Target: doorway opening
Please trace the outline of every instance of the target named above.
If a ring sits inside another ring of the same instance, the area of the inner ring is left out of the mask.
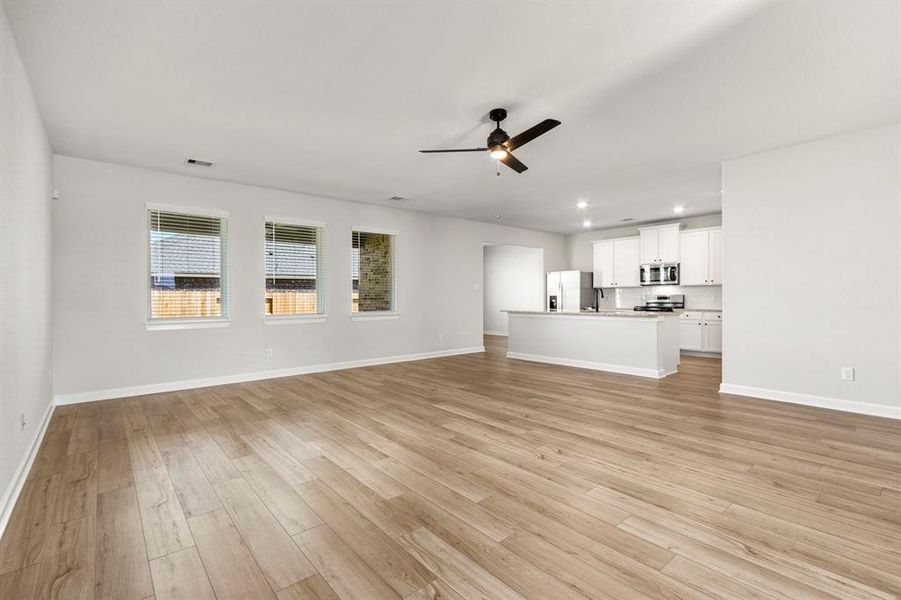
[[[542,248],[487,243],[483,244],[483,332],[487,335],[507,336],[507,310],[543,310],[545,289],[544,252]]]

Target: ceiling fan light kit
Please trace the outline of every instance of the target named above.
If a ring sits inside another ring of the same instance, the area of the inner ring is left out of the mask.
[[[489,134],[485,147],[478,148],[456,149],[420,150],[421,153],[479,152],[488,151],[490,157],[501,162],[518,173],[526,171],[528,167],[512,155],[512,151],[540,136],[562,123],[558,120],[552,119],[547,119],[511,138],[500,126],[501,121],[505,120],[507,115],[506,109],[496,108],[489,111],[489,118],[496,123],[496,128]]]

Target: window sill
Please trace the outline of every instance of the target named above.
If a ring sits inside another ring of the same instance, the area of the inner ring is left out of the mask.
[[[393,312],[380,312],[371,314],[361,313],[355,313],[351,315],[351,321],[367,321],[390,320],[396,320],[400,318],[400,314]]]
[[[265,325],[283,325],[302,324],[325,323],[328,317],[324,314],[312,314],[310,315],[273,316],[264,316],[263,321]]]
[[[229,327],[231,322],[230,319],[186,319],[182,320],[171,320],[145,321],[145,328],[150,331],[159,330],[199,329],[212,328],[220,328]]]

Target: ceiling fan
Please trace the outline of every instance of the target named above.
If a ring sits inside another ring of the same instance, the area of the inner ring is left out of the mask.
[[[461,149],[420,150],[421,153],[481,152],[488,151],[491,158],[501,162],[518,173],[524,172],[528,167],[511,154],[516,148],[520,147],[561,124],[557,119],[547,119],[511,138],[500,126],[500,122],[506,118],[507,114],[506,108],[494,108],[489,113],[489,118],[496,123],[496,127],[488,137],[486,147]]]

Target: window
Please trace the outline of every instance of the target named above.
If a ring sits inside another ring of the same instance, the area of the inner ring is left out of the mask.
[[[392,312],[396,309],[395,291],[394,254],[395,236],[391,234],[367,232],[354,230],[352,234],[352,313]]]
[[[149,320],[196,319],[221,319],[228,316],[227,308],[225,250],[227,219],[222,216],[189,213],[163,209],[148,208],[149,230]]]
[[[265,303],[265,316],[317,315],[324,314],[324,303],[322,269],[322,228],[315,226],[266,221],[265,226],[265,276],[266,280]]]

